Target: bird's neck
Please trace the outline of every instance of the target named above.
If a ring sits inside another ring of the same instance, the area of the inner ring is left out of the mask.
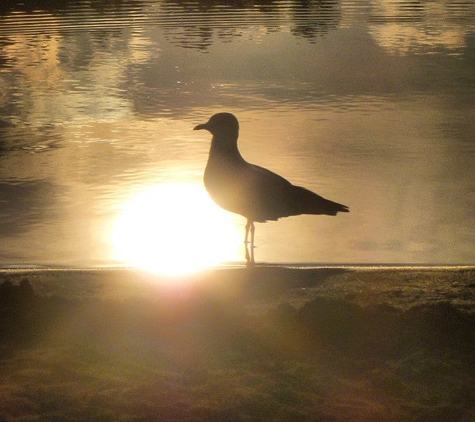
[[[214,135],[212,139],[210,153],[210,160],[214,156],[226,157],[230,159],[237,160],[239,161],[243,159],[238,149],[237,144],[238,134],[230,136],[228,134],[225,138],[219,135]]]

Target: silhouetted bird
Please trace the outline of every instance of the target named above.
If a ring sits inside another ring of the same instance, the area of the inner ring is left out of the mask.
[[[195,126],[194,130],[206,129],[213,135],[207,164],[204,175],[204,184],[210,196],[218,205],[227,210],[244,216],[247,220],[245,231],[246,257],[248,265],[254,265],[254,222],[263,222],[289,216],[304,214],[316,214],[335,215],[339,212],[349,212],[349,207],[326,199],[302,187],[293,185],[282,177],[262,167],[248,163],[241,155],[237,146],[239,127],[238,119],[232,113],[219,113],[212,116],[207,123]],[[249,231],[251,232],[251,255],[247,247]]]

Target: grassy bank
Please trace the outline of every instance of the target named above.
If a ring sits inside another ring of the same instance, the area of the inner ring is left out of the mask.
[[[210,421],[399,421],[472,421],[475,417],[475,370],[473,361],[475,314],[444,300],[417,302],[405,307],[368,300],[368,293],[331,294],[327,284],[344,279],[347,285],[375,274],[333,272],[316,274],[295,272],[256,274],[249,279],[236,278],[236,272],[222,271],[209,277],[209,282],[183,284],[175,288],[158,288],[145,295],[72,297],[39,294],[26,274],[14,280],[4,278],[0,288],[0,421]],[[453,272],[450,279],[454,282],[463,277],[465,286],[470,290],[472,273]],[[409,273],[388,271],[379,275],[403,280]],[[302,289],[317,288],[302,301]]]

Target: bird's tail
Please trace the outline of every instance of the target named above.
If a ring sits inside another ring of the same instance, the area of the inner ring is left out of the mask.
[[[305,214],[314,214],[335,215],[339,212],[349,212],[349,207],[345,205],[328,200],[302,187],[298,187],[297,191],[299,196],[298,201],[300,203],[301,209],[300,213]]]
[[[327,200],[329,204],[328,207],[331,213],[330,215],[335,215],[339,212],[349,212],[349,207],[345,205],[341,204],[331,201]]]

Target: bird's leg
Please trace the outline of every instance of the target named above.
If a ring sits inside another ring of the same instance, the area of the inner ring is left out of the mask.
[[[248,236],[251,223],[250,219],[249,221],[248,219],[245,226],[245,239],[244,237],[245,252],[246,266],[249,266],[250,260],[251,259],[250,256],[248,246]]]
[[[254,254],[254,239],[255,227],[253,221],[248,220],[246,225],[245,244],[245,250],[246,266],[249,268],[254,266],[255,265]],[[249,251],[248,242],[248,237],[249,231],[251,232],[250,253]]]
[[[254,238],[255,230],[255,226],[253,222],[252,221],[250,225],[251,239],[251,249],[254,249]]]
[[[246,266],[249,267],[251,266],[251,257],[249,251],[249,249],[247,243],[245,245],[245,252]]]
[[[249,232],[252,222],[249,220],[248,219],[245,228],[245,237],[244,242],[247,246],[248,240],[248,236]]]

